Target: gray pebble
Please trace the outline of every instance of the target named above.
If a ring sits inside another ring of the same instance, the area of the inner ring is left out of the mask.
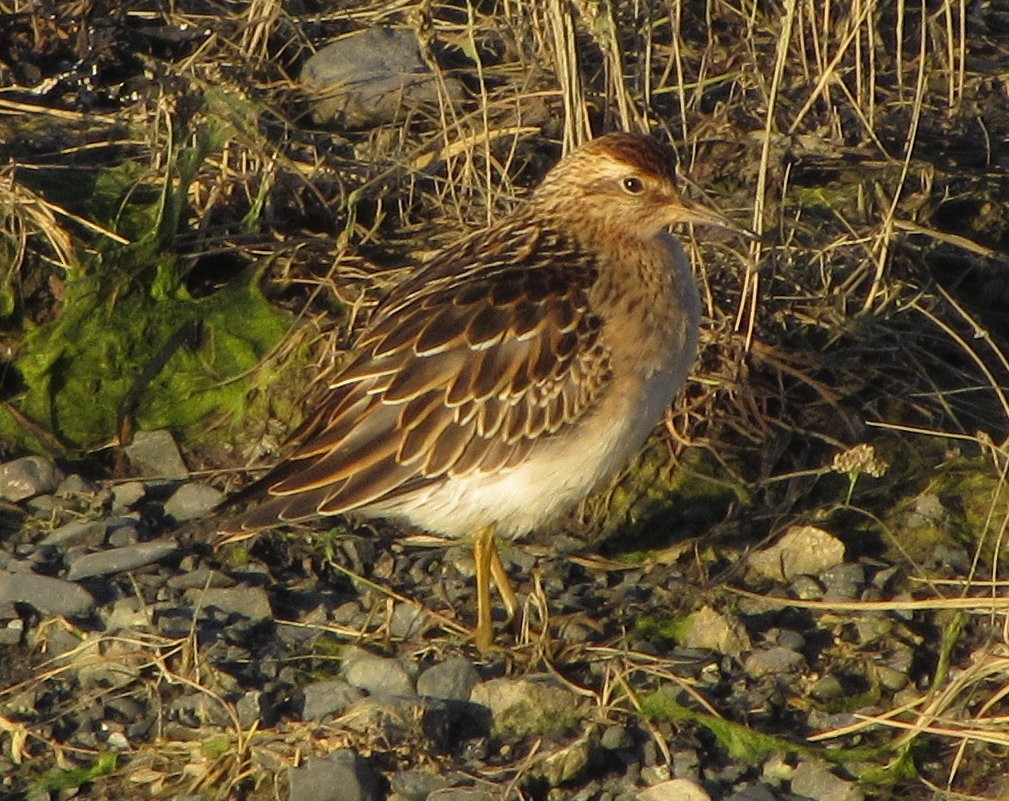
[[[777,644],[795,651],[800,651],[805,647],[806,643],[805,638],[798,632],[791,629],[780,629],[775,632],[775,639]]]
[[[94,599],[88,591],[72,582],[61,579],[28,572],[0,572],[0,602],[5,601],[16,602],[28,604],[41,611],[59,616],[72,617],[88,614],[94,607]]]
[[[205,484],[193,483],[185,483],[176,490],[164,504],[164,513],[178,522],[195,519],[204,516],[216,507],[224,499],[224,494],[220,491]]]
[[[140,539],[140,535],[136,525],[131,522],[130,523],[117,525],[108,532],[108,545],[113,548],[123,548],[129,546],[136,545]]]
[[[110,611],[101,610],[106,629],[110,631],[118,631],[145,628],[151,624],[149,607],[145,606],[137,597],[132,596],[116,599],[113,603]]]
[[[617,750],[631,748],[634,744],[633,738],[626,727],[613,725],[606,728],[600,737],[600,746],[607,750]]]
[[[789,585],[792,593],[800,600],[815,600],[823,597],[824,590],[820,583],[814,577],[806,575],[798,575]]]
[[[378,801],[380,797],[378,776],[353,750],[341,749],[320,758],[309,758],[303,765],[289,770],[289,801]]]
[[[148,542],[82,555],[72,560],[66,577],[71,580],[79,580],[96,576],[110,575],[115,573],[133,570],[162,560],[178,551],[178,544],[173,540],[153,540]]]
[[[437,105],[441,88],[421,55],[416,37],[410,30],[375,26],[339,39],[321,49],[305,63],[300,77],[306,92],[314,100],[313,117],[319,123],[335,122],[347,128],[366,128],[403,119],[406,111],[424,104]],[[451,98],[462,97],[462,86],[457,79],[446,77],[441,85]]]
[[[769,649],[755,652],[746,657],[744,661],[744,668],[751,676],[758,677],[771,674],[788,673],[801,667],[806,662],[802,654],[781,646],[775,646]]]
[[[390,635],[397,638],[406,639],[422,634],[428,624],[428,617],[423,608],[411,603],[403,602],[397,602],[394,607],[389,627]]]
[[[474,686],[470,701],[485,706],[491,711],[494,734],[516,736],[555,734],[565,731],[575,726],[586,712],[588,702],[555,680],[546,677],[517,679],[497,678]]]
[[[168,587],[176,590],[199,589],[215,587],[231,587],[235,585],[235,580],[219,571],[207,568],[197,568],[168,578],[166,583]]]
[[[77,521],[66,524],[55,529],[39,542],[44,546],[88,546],[92,547],[100,545],[105,541],[106,529],[106,523],[102,520],[91,520],[89,521]]]
[[[224,727],[233,725],[229,714],[223,703],[205,693],[199,692],[191,692],[177,698],[172,701],[169,708],[175,719],[184,726],[191,728],[200,728],[208,724],[210,725]]]
[[[59,512],[70,508],[72,504],[66,499],[60,498],[52,494],[44,494],[33,497],[25,502],[28,509],[36,516],[49,516],[49,513]]]
[[[341,718],[341,724],[348,729],[387,742],[407,742],[422,739],[430,743],[433,748],[446,751],[458,744],[459,731],[467,730],[480,735],[487,735],[489,721],[486,711],[477,705],[465,702],[449,701],[413,695],[415,696],[367,696],[352,704]]]
[[[61,497],[78,496],[89,496],[100,495],[103,491],[94,483],[86,480],[78,474],[72,473],[64,478],[58,485],[55,490],[55,494]]]
[[[146,496],[146,489],[143,483],[139,481],[130,481],[125,483],[117,484],[111,488],[115,505],[121,508],[128,508]]]
[[[330,680],[311,683],[304,687],[304,703],[302,715],[302,719],[320,721],[329,716],[340,716],[350,705],[364,697],[364,692],[342,680]]]
[[[533,774],[538,776],[551,787],[556,787],[575,780],[584,775],[589,766],[593,745],[586,737],[575,741],[549,754],[532,769]]]
[[[907,517],[905,524],[909,529],[917,529],[928,525],[932,526],[942,524],[948,514],[939,497],[931,493],[925,493],[916,499],[915,507]]]
[[[844,780],[830,771],[825,763],[812,759],[803,759],[794,770],[791,780],[791,790],[793,794],[819,801],[863,801],[864,795],[854,782]]]
[[[686,778],[696,781],[700,781],[700,760],[697,751],[693,749],[683,749],[672,752],[672,767],[673,775],[678,778]]]
[[[469,699],[473,689],[480,680],[480,676],[471,662],[463,657],[453,657],[424,671],[417,680],[417,692],[421,695],[438,698],[464,701]]]
[[[152,478],[185,479],[188,475],[188,470],[172,434],[164,429],[153,431],[140,431],[136,432],[131,443],[125,447],[125,452],[132,465],[139,475]]]
[[[853,600],[859,598],[865,583],[865,570],[862,565],[855,563],[844,563],[831,568],[823,572],[820,576],[821,581],[825,588],[825,600]]]
[[[33,455],[0,464],[0,498],[13,502],[18,502],[44,494],[53,493],[63,478],[63,474],[51,461],[40,456]]]
[[[875,665],[875,672],[881,686],[889,691],[894,692],[901,690],[906,687],[909,681],[909,677],[906,672],[893,669],[884,665]]]
[[[364,690],[373,695],[392,695],[409,696],[416,695],[415,684],[411,668],[402,660],[394,658],[384,658],[358,651],[352,651],[345,659],[343,671],[344,678],[349,684]]]
[[[782,801],[783,797],[775,792],[771,787],[763,783],[749,785],[739,790],[726,797],[724,801]]]
[[[0,645],[15,645],[21,642],[22,637],[24,633],[24,624],[22,620],[18,619],[9,619],[4,622],[0,629]]]
[[[192,631],[193,625],[194,610],[190,607],[180,607],[173,604],[160,604],[155,607],[155,614],[157,630],[165,636],[174,638],[187,636]]]
[[[261,723],[263,719],[264,709],[264,694],[257,690],[255,691],[248,691],[237,701],[235,706],[240,725],[244,729],[248,729],[254,724]]]
[[[449,787],[449,782],[442,776],[419,770],[404,770],[393,774],[390,778],[390,789],[407,801],[426,801],[432,792]]]
[[[832,674],[828,674],[817,680],[810,690],[810,694],[816,699],[820,701],[828,701],[840,698],[844,695],[845,691],[843,686],[839,679]]]
[[[268,595],[262,586],[249,586],[244,584],[234,587],[193,588],[185,592],[186,599],[206,612],[218,612],[230,617],[235,616],[252,624],[271,619],[273,614]]]

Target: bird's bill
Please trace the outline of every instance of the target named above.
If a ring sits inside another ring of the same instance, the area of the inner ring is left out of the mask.
[[[757,239],[756,233],[729,218],[713,208],[697,202],[679,198],[676,219],[676,223],[688,223],[700,225],[708,225],[727,229],[737,233],[749,239]]]

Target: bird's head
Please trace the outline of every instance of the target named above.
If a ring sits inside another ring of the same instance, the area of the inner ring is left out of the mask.
[[[679,191],[675,174],[676,156],[670,147],[649,136],[630,133],[612,133],[591,140],[569,154],[551,169],[533,195],[532,201],[572,226],[615,231],[625,236],[650,239],[672,225],[691,223],[741,230],[739,226],[715,210],[684,198]]]

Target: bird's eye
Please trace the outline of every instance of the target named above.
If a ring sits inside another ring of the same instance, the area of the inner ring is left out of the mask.
[[[629,194],[634,195],[641,194],[644,190],[644,183],[640,178],[633,176],[623,178],[621,184],[623,190]]]

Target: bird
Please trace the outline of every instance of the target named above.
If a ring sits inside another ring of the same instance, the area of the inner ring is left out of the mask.
[[[518,605],[497,552],[496,539],[511,540],[547,526],[594,491],[612,481],[641,448],[683,386],[697,354],[701,304],[689,260],[669,227],[688,223],[743,230],[715,209],[684,198],[677,183],[675,154],[670,146],[647,134],[612,132],[587,141],[553,166],[524,203],[492,225],[461,238],[431,257],[379,302],[351,347],[351,357],[283,448],[279,463],[228,501],[247,505],[218,529],[247,535],[269,527],[337,515],[379,518],[407,528],[473,542],[477,595],[476,648],[484,653],[494,645],[489,584],[496,583],[510,619]]]

